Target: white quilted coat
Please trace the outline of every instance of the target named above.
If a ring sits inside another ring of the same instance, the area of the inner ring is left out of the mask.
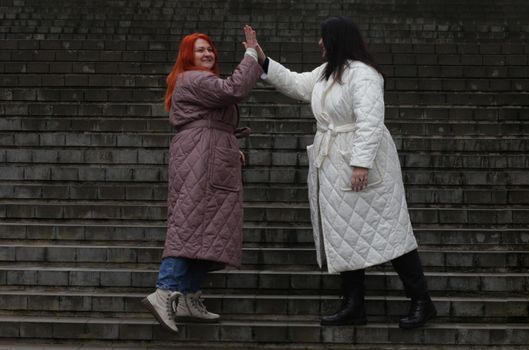
[[[313,144],[307,147],[309,163],[308,188],[315,243],[319,266],[325,259],[330,273],[364,268],[391,260],[417,248],[410,221],[397,151],[391,136],[384,124],[383,78],[375,69],[359,61],[351,61],[342,76],[342,85],[331,78],[327,81],[320,79],[324,64],[311,72],[301,73],[292,72],[270,58],[269,70],[265,79],[283,93],[293,98],[309,102],[317,122],[317,131]],[[351,187],[352,166],[369,168],[367,188],[360,192],[352,192]]]

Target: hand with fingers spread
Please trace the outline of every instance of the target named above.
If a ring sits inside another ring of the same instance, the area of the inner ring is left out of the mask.
[[[353,167],[353,172],[352,176],[351,181],[352,190],[355,192],[359,192],[366,188],[368,184],[368,173],[369,169],[367,168],[357,167]]]
[[[259,63],[262,64],[266,57],[256,38],[256,33],[251,26],[247,25],[246,24],[244,28],[243,28],[245,36],[245,40],[243,44],[245,48],[251,48],[256,50],[257,51],[258,59]]]

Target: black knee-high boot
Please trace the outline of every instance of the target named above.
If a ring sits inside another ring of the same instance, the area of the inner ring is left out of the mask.
[[[364,300],[365,288],[364,279],[365,281],[365,270],[360,270],[341,272],[342,286],[342,301],[340,309],[335,314],[321,317],[321,325],[363,325],[367,323]]]
[[[423,271],[421,261],[416,249],[406,254],[391,261],[395,269],[404,285],[407,296],[411,298],[411,303],[408,315],[400,320],[399,327],[409,329],[423,326],[427,321],[433,318],[437,315],[436,309],[429,295],[426,280]]]

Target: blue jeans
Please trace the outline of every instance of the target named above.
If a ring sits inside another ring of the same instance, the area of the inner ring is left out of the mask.
[[[203,282],[211,266],[211,261],[175,257],[165,257],[161,262],[158,278],[156,285],[157,288],[173,291],[177,291],[183,294],[195,293],[200,290]]]

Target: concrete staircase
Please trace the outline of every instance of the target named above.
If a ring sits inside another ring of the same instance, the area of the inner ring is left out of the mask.
[[[98,344],[102,346],[202,348],[351,349],[428,349],[466,348],[525,349],[529,346],[529,67],[529,4],[521,0],[497,1],[372,0],[344,1],[181,1],[157,0],[75,1],[0,0],[0,344]],[[338,304],[338,276],[319,271],[315,263],[306,190],[307,160],[304,147],[311,143],[315,125],[308,105],[290,100],[261,82],[241,107],[242,123],[253,128],[253,135],[244,142],[248,163],[245,173],[245,220],[244,269],[212,272],[205,290],[207,306],[225,318],[216,325],[182,324],[178,335],[165,332],[141,306],[140,299],[153,290],[165,233],[167,147],[173,132],[162,105],[166,74],[172,66],[181,35],[197,31],[210,33],[219,47],[223,73],[228,74],[242,56],[242,24],[253,24],[267,53],[295,70],[311,69],[321,62],[317,44],[320,21],[331,14],[348,14],[360,24],[386,74],[386,121],[399,149],[410,210],[430,288],[439,311],[439,318],[423,329],[408,331],[397,329],[396,322],[408,309],[399,280],[389,265],[367,270],[369,325],[360,327],[320,327],[319,316],[334,311]]]

